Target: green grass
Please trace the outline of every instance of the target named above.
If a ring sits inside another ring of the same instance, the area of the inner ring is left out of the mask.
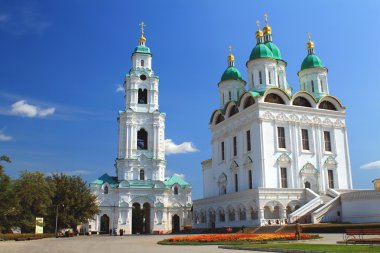
[[[306,250],[326,252],[337,253],[342,253],[340,252],[348,253],[346,252],[353,253],[369,253],[376,252],[376,253],[380,252],[380,246],[358,245],[339,245],[317,244],[257,244],[253,245],[239,245],[223,246],[223,248],[233,249],[237,249],[237,248],[241,249],[264,248],[270,248],[279,249],[277,248],[285,249],[289,249]]]

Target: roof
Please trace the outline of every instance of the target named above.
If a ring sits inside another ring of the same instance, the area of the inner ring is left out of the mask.
[[[272,42],[268,42],[264,44],[272,51],[273,57],[274,58],[278,60],[282,60],[282,56],[280,51],[278,47]]]
[[[186,187],[191,187],[191,184],[185,181],[183,178],[176,174],[175,174],[170,177],[167,177],[164,182],[165,185],[170,187],[176,184],[180,185],[182,188],[188,186]]]
[[[314,54],[308,54],[303,61],[301,66],[301,70],[312,68],[325,68],[322,62],[318,56]]]
[[[252,60],[260,58],[274,58],[273,54],[270,48],[265,45],[260,43],[255,46],[250,55],[249,61],[250,60]]]
[[[224,72],[221,78],[221,81],[232,80],[242,80],[242,76],[239,70],[236,68],[232,66],[230,67],[228,67]]]
[[[107,183],[113,188],[117,188],[118,184],[116,177],[111,177],[106,173],[91,183],[91,184],[104,185],[102,184]]]
[[[134,53],[140,53],[147,54],[151,54],[150,49],[151,48],[144,46],[140,45],[135,48]]]

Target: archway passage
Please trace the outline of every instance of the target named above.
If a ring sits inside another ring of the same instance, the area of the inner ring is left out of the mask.
[[[150,233],[150,204],[148,203],[144,203],[143,206],[143,233]]]
[[[110,233],[109,220],[110,220],[108,216],[105,213],[102,217],[101,215],[100,222],[100,233],[102,234],[106,234]]]
[[[172,231],[173,233],[177,233],[180,232],[180,220],[179,216],[175,214],[175,215],[172,216]]]
[[[310,190],[311,186],[310,182],[307,181],[304,183],[305,187],[305,188],[309,188]]]
[[[143,220],[144,212],[141,208],[141,207],[139,203],[134,203],[132,209],[132,234],[141,234],[143,230]]]

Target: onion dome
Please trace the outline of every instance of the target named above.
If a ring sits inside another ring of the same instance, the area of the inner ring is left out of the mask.
[[[309,38],[307,44],[308,54],[304,60],[303,61],[301,66],[301,70],[312,68],[325,68],[321,60],[318,56],[314,54],[314,43],[315,42],[311,41],[310,35],[308,32],[308,36]]]
[[[257,21],[258,30],[256,33],[256,37],[257,43],[253,50],[251,52],[249,60],[252,60],[262,58],[274,58],[271,49],[264,44],[263,32],[261,31],[259,21]]]
[[[234,80],[241,80],[242,82],[242,76],[240,72],[234,65],[234,56],[232,53],[232,48],[230,45],[229,48],[230,53],[228,57],[228,67],[224,72],[221,78],[221,81]]]
[[[270,42],[266,42],[265,44],[271,51],[273,55],[273,59],[274,58],[278,60],[282,60],[282,56],[280,51],[279,49],[273,42],[269,41]]]

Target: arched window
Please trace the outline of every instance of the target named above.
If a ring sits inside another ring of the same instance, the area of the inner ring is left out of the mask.
[[[229,118],[230,117],[238,113],[239,112],[237,106],[235,105],[234,104],[230,110],[229,114]]]
[[[147,89],[141,90],[143,89],[139,89],[138,92],[138,104],[147,104]]]
[[[104,194],[108,194],[108,187],[107,184],[104,188]]]
[[[328,101],[324,101],[320,103],[319,108],[321,109],[332,110],[337,111],[336,107],[330,102]]]
[[[224,117],[220,114],[219,114],[216,120],[216,123],[214,124],[218,124],[224,120]]]
[[[175,185],[173,189],[174,195],[178,195],[178,187],[176,186]]]
[[[144,67],[144,60],[141,60],[141,67]]]
[[[305,185],[305,188],[309,188],[310,190],[311,186],[310,182],[306,181],[304,185]]]
[[[250,106],[254,104],[255,102],[253,98],[254,97],[249,96],[251,97],[248,97],[245,101],[243,108],[244,109],[245,109]]]
[[[145,173],[143,169],[141,169],[140,172],[140,180],[145,180]]]
[[[264,101],[269,103],[284,104],[285,104],[284,100],[278,95],[273,93],[271,93],[267,95]]]
[[[323,84],[322,80],[320,80],[321,92],[324,92]]]
[[[262,74],[260,70],[259,73],[259,84],[262,84]]]
[[[228,94],[229,94],[229,100],[232,100],[232,94],[230,90]]]
[[[226,190],[227,182],[227,177],[223,172],[219,177],[218,182],[219,189],[219,193],[220,195],[224,195],[228,192]]]
[[[312,107],[311,104],[306,98],[302,97],[298,97],[294,99],[293,104],[293,105],[307,107]]]
[[[315,90],[313,79],[311,82],[311,89],[314,94]]]
[[[143,128],[139,130],[137,134],[137,149],[140,150],[146,150],[148,147],[148,134]]]

